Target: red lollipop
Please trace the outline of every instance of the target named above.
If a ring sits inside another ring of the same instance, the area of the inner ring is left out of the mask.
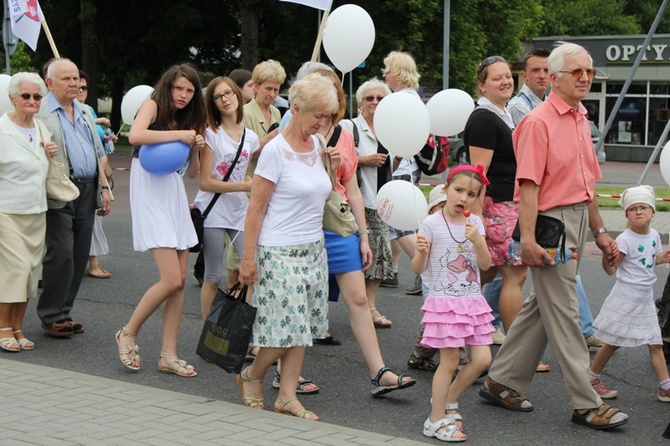
[[[464,215],[467,219],[470,216],[471,212],[469,209],[464,211]]]

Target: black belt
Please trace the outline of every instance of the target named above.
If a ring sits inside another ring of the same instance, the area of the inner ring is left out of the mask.
[[[92,183],[96,181],[96,176],[86,177],[79,177],[71,176],[70,178],[72,182],[77,183],[85,184],[88,183]]]

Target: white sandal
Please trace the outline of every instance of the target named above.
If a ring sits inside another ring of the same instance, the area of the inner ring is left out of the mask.
[[[19,345],[21,350],[31,350],[35,348],[35,344],[31,341],[25,337],[21,338],[16,337],[16,334],[21,333],[22,333],[22,330],[18,329],[20,330],[15,330],[13,331],[16,340]]]
[[[427,437],[433,437],[446,442],[464,442],[468,437],[458,438],[453,438],[454,433],[461,432],[454,423],[454,419],[450,416],[441,419],[436,422],[432,422],[430,417],[430,415],[424,423],[423,430],[423,435]],[[445,429],[441,432],[437,432],[441,429]]]
[[[20,345],[16,339],[12,336],[13,337],[0,338],[0,348],[6,351],[13,352],[18,352],[21,350]],[[4,328],[0,328],[0,332],[12,331],[12,327],[6,327]]]

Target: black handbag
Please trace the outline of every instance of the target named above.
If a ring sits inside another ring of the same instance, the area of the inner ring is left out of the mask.
[[[230,290],[224,293],[219,288],[204,324],[196,352],[202,358],[219,366],[227,372],[238,374],[242,369],[251,337],[257,309],[245,302],[248,286],[238,283]]]
[[[195,205],[191,205],[190,212],[191,219],[198,238],[198,243],[189,249],[189,252],[200,252],[203,243],[204,221],[222,193],[216,193],[203,213]],[[227,182],[239,158],[241,153],[245,138],[246,128],[244,128],[238,149],[235,157],[222,181]]]
[[[565,247],[565,227],[563,221],[553,217],[539,214],[537,217],[535,228],[535,237],[536,243],[544,248],[552,248]],[[512,239],[520,242],[520,229],[518,219],[512,235]]]

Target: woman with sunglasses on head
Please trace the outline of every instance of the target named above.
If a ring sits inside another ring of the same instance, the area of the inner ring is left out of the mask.
[[[464,132],[464,142],[472,166],[483,165],[490,184],[484,187],[483,200],[477,200],[471,210],[482,217],[485,223],[487,245],[492,256],[493,267],[482,273],[482,283],[488,283],[499,271],[503,278],[499,301],[499,308],[504,330],[507,331],[521,308],[523,288],[527,269],[520,261],[512,259],[508,253],[513,230],[518,218],[518,205],[513,199],[515,178],[517,165],[512,142],[513,118],[506,108],[506,103],[513,96],[514,82],[509,65],[505,59],[499,56],[492,56],[483,60],[477,70],[477,82],[480,93],[476,108],[468,119]]]
[[[45,252],[46,218],[47,204],[45,183],[48,169],[48,157],[56,157],[58,150],[57,145],[49,140],[51,136],[44,125],[33,116],[39,111],[42,98],[48,93],[45,84],[37,74],[20,72],[11,77],[7,91],[14,110],[4,114],[0,119],[0,279],[4,290],[0,295],[0,348],[6,351],[15,352],[34,349],[34,343],[28,340],[22,332],[22,324],[29,299],[36,297],[38,281],[41,276],[42,262]]]
[[[388,225],[382,220],[377,211],[376,195],[379,189],[391,179],[392,167],[388,151],[377,140],[374,125],[374,115],[377,107],[382,99],[391,93],[390,88],[376,77],[365,82],[358,88],[356,96],[359,107],[359,114],[355,119],[341,121],[341,125],[354,135],[354,139],[357,143],[358,168],[360,188],[364,203],[365,220],[368,232],[369,245],[372,252],[372,259],[370,267],[365,270],[365,286],[368,304],[375,328],[389,328],[392,324],[390,320],[380,314],[376,307],[377,293],[382,279],[393,279],[393,267]]]
[[[251,189],[251,179],[246,174],[251,154],[260,147],[257,135],[242,124],[243,114],[243,98],[240,90],[232,79],[225,77],[217,77],[210,82],[205,93],[205,103],[208,127],[205,132],[205,146],[201,153],[200,188],[194,201],[196,206],[204,213],[216,193],[221,193],[204,222],[203,243],[202,251],[205,262],[204,280],[201,291],[201,312],[203,320],[206,318],[225,270],[225,261],[226,233],[239,258],[244,244],[244,220],[249,202],[247,194]],[[233,173],[227,174],[231,168]]]

